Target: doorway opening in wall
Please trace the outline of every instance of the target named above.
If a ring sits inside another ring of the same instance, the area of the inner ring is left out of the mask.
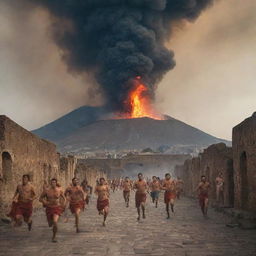
[[[3,179],[6,181],[10,181],[12,178],[12,159],[11,155],[7,152],[3,152],[2,155],[2,165]]]
[[[247,209],[248,207],[248,199],[249,195],[248,186],[248,181],[247,164],[247,156],[246,152],[242,152],[242,153],[240,156],[240,169],[241,187],[241,206],[243,209]]]

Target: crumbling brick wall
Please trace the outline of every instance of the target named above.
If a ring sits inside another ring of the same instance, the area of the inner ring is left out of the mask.
[[[35,186],[36,193],[39,197],[43,189],[44,182],[50,183],[49,182],[51,178],[57,178],[60,185],[65,188],[70,184],[71,180],[75,175],[75,171],[77,166],[77,159],[73,156],[69,156],[65,157],[56,152],[56,146],[52,143],[40,138],[26,130],[5,116],[0,116],[0,217],[5,216],[10,206],[17,184],[21,184],[22,174],[30,174],[32,184]],[[90,182],[94,185],[98,177],[104,174],[97,169],[93,168],[82,168],[78,167],[82,170],[79,172],[81,176],[86,173]],[[35,208],[41,206],[37,199],[34,203]]]
[[[75,175],[79,180],[81,183],[85,178],[88,182],[88,184],[94,188],[96,184],[96,180],[102,177],[103,177],[106,179],[107,179],[106,172],[105,174],[104,170],[98,167],[87,165],[81,162],[80,163],[78,162],[76,166],[75,173]]]
[[[184,191],[185,195],[190,196],[196,196],[196,188],[200,180],[201,175],[205,175],[212,185],[209,196],[213,203],[216,199],[215,180],[220,170],[223,174],[225,181],[224,204],[227,206],[233,206],[233,178],[232,155],[232,148],[228,147],[223,143],[219,143],[210,146],[206,149],[199,156],[185,161],[183,165],[176,166],[175,171],[176,176],[180,176],[184,181]]]
[[[242,122],[233,128],[233,135],[232,142],[234,162],[234,168],[235,190],[235,207],[251,211],[256,212],[256,111],[252,116],[246,119]]]

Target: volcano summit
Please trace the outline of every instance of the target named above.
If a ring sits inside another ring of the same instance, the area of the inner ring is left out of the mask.
[[[133,150],[140,151],[147,148],[157,151],[165,150],[170,153],[192,153],[197,151],[212,144],[222,142],[229,144],[229,142],[215,137],[176,119],[166,116],[164,120],[158,120],[150,118],[118,119],[108,119],[109,115],[103,107],[93,107],[83,106],[56,120],[32,132],[41,137],[55,142],[61,152],[84,153],[90,151],[118,151]]]

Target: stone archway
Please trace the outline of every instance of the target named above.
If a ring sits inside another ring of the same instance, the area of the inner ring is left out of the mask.
[[[2,154],[2,168],[3,180],[8,182],[12,180],[12,167],[13,163],[12,158],[9,152],[5,151]]]
[[[247,155],[245,151],[241,153],[240,158],[240,187],[241,185],[240,189],[241,193],[240,196],[241,204],[240,204],[243,209],[247,209],[248,207],[249,192],[248,183],[248,179],[247,162]]]

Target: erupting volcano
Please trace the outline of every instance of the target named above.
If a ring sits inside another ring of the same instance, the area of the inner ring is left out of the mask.
[[[151,102],[151,98],[149,93],[148,91],[148,87],[144,84],[143,83],[140,76],[137,76],[135,80],[134,79],[134,84],[133,88],[129,94],[128,93],[128,98],[125,103],[127,107],[128,111],[127,112],[129,113],[122,115],[123,114],[117,116],[120,118],[137,118],[148,117],[154,119],[160,120],[164,120],[165,118],[155,110]]]

